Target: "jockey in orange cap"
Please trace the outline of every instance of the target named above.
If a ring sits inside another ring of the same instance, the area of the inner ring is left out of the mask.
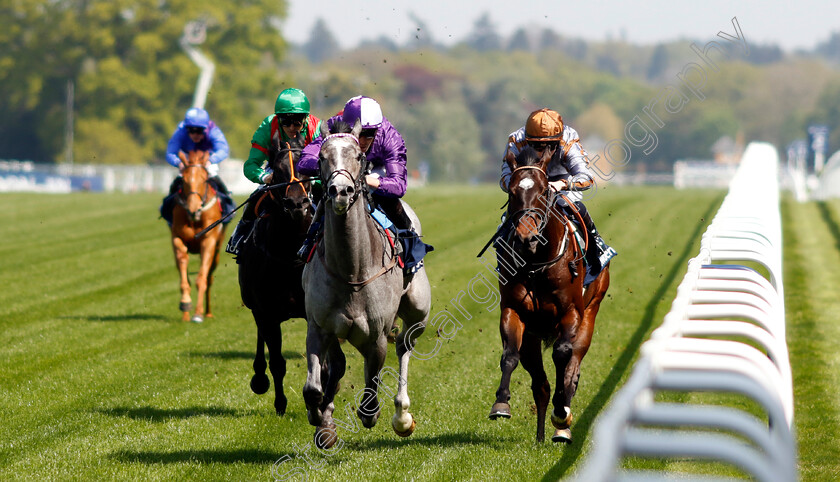
[[[586,256],[589,267],[586,284],[594,278],[617,252],[605,243],[598,232],[582,200],[581,191],[589,189],[595,184],[586,161],[586,154],[580,143],[579,135],[574,129],[564,124],[561,116],[554,110],[544,108],[530,113],[525,126],[510,134],[502,159],[511,151],[515,157],[526,146],[530,146],[541,156],[547,148],[553,152],[551,159],[546,169],[550,186],[554,191],[561,192],[575,207],[567,206],[561,197],[556,198],[563,204],[562,208],[575,220],[573,208],[579,212],[586,226],[591,241]],[[500,186],[507,193],[511,173],[510,166],[503,160]],[[569,190],[571,185],[575,190]]]

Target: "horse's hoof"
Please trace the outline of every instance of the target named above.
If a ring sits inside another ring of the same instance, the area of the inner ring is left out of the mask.
[[[414,431],[416,427],[416,420],[412,418],[412,422],[410,426],[404,431],[399,431],[396,427],[392,427],[397,435],[401,437],[408,437],[413,434]]]
[[[509,404],[501,402],[496,402],[492,407],[489,415],[489,419],[494,420],[499,418],[503,418],[507,419],[511,418],[510,408]]]
[[[330,449],[338,439],[337,433],[335,429],[336,428],[335,424],[331,424],[327,426],[318,427],[314,435],[314,440],[317,448],[323,450]]]
[[[254,374],[250,381],[250,387],[253,393],[260,395],[266,393],[270,386],[270,380],[266,374],[257,375],[259,374]]]
[[[565,429],[557,429],[551,439],[553,443],[554,442],[569,444],[573,443],[572,442],[571,430],[568,428]]]
[[[194,315],[191,319],[192,322],[195,323],[199,324],[203,322],[203,317],[200,315]]]
[[[179,305],[179,310],[183,312],[188,312],[192,311],[192,303],[190,302],[180,302]]]
[[[285,396],[280,396],[276,397],[274,405],[275,407],[275,411],[278,416],[284,416],[287,406],[287,400]]]
[[[564,407],[564,411],[566,412],[566,417],[561,417],[555,414],[555,413],[552,409],[551,417],[551,421],[553,426],[557,429],[561,430],[568,429],[572,423],[573,417],[571,411],[569,407]]]
[[[381,413],[381,409],[378,409],[376,413],[372,416],[362,412],[361,409],[357,410],[357,415],[361,421],[363,426],[368,429],[373,428],[376,424]]]

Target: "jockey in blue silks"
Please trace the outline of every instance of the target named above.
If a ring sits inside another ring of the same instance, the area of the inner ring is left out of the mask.
[[[218,175],[219,170],[218,164],[229,157],[229,146],[223,132],[210,118],[205,109],[193,107],[188,110],[183,121],[179,123],[168,143],[166,155],[167,162],[180,170],[184,167],[179,156],[179,152],[187,153],[194,150],[210,151],[209,163],[206,167],[208,172],[208,182],[216,190],[221,202],[223,217],[234,210],[234,202],[227,188]],[[176,193],[180,190],[183,180],[180,173],[171,184],[169,194],[164,199],[160,209],[161,215],[170,226],[172,222],[172,210]]]

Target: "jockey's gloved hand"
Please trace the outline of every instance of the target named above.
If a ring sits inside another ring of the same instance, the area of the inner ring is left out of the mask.
[[[548,182],[550,183],[549,184],[553,190],[558,191],[564,191],[569,189],[569,185],[568,181],[561,179],[562,180]]]

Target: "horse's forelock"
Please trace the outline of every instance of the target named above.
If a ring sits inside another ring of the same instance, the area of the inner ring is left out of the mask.
[[[525,146],[523,150],[517,155],[516,160],[516,164],[519,166],[531,166],[538,165],[540,161],[540,157],[536,150],[529,146]]]
[[[342,120],[337,120],[333,122],[330,131],[331,134],[340,133],[350,133],[352,130],[352,126]]]
[[[279,134],[271,139],[269,151],[269,164],[274,171],[283,173],[282,179],[275,179],[275,182],[284,182],[292,177],[291,167],[288,162],[288,158],[290,151],[292,154],[293,162],[296,166],[302,147],[297,138],[287,142],[281,140]]]

